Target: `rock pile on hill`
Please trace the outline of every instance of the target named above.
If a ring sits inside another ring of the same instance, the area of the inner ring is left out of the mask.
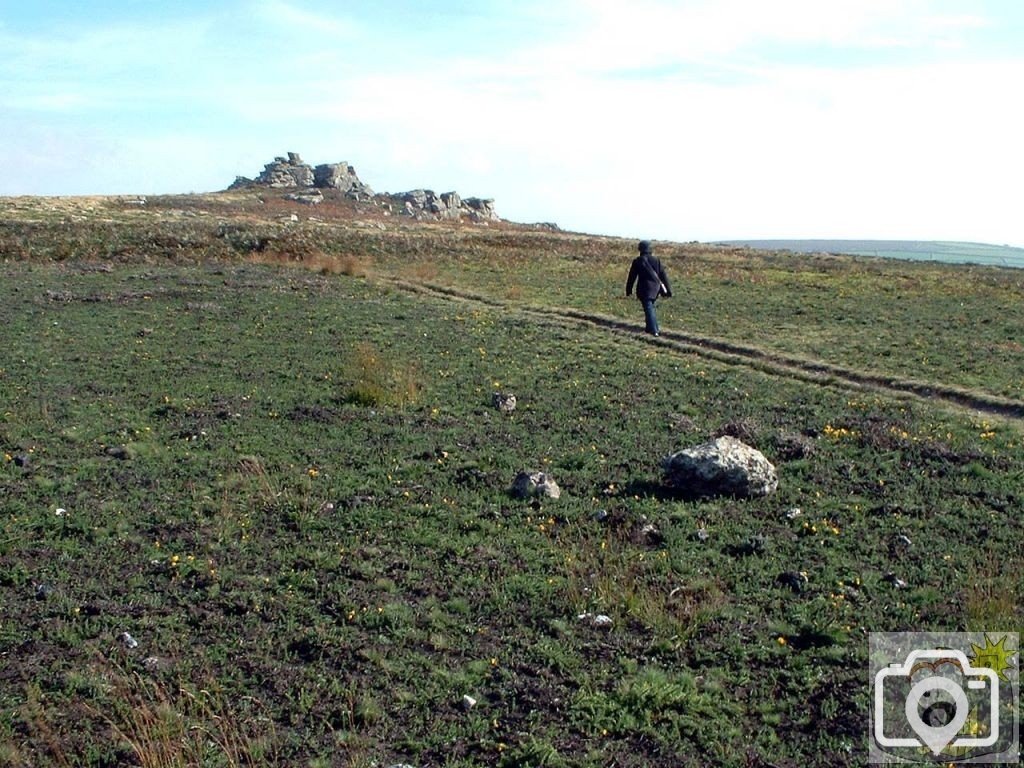
[[[288,188],[313,189],[333,189],[338,190],[355,199],[374,196],[373,190],[359,179],[354,168],[345,162],[318,165],[314,168],[303,161],[298,153],[289,152],[287,157],[276,157],[273,162],[266,164],[263,171],[253,180],[239,175],[229,189],[235,189],[258,186],[282,189]]]
[[[464,199],[455,191],[437,194],[432,190],[419,189],[396,195],[390,195],[393,207],[398,207],[400,213],[418,218],[430,216],[440,219],[459,219],[465,216],[474,221],[495,221],[500,220],[495,211],[493,200],[473,197]]]
[[[383,209],[388,214],[395,213],[419,219],[459,220],[464,217],[475,222],[501,221],[494,208],[494,200],[474,197],[463,198],[455,191],[438,194],[432,190],[418,189],[407,192],[375,194],[372,189],[358,178],[354,167],[345,162],[323,164],[313,167],[303,161],[298,153],[289,152],[286,157],[277,157],[254,179],[238,176],[228,189],[232,190],[256,187],[299,190],[287,196],[292,200],[305,203],[316,203],[323,199],[316,190],[336,190],[353,200],[368,202]]]

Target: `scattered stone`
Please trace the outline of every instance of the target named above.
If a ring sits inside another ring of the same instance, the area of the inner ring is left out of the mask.
[[[883,582],[890,583],[895,589],[904,589],[908,587],[908,583],[895,575],[896,573],[890,572],[883,578]]]
[[[595,522],[602,523],[606,522],[609,518],[609,514],[607,510],[601,509],[594,513],[593,518]]]
[[[138,647],[139,643],[131,634],[126,631],[121,634],[119,638],[125,647],[130,650]]]
[[[693,535],[693,539],[701,543],[707,542],[710,538],[710,534],[708,530],[704,527],[700,527],[695,531]]]
[[[154,656],[146,657],[142,662],[143,668],[150,673],[158,671],[163,664],[161,658]]]
[[[801,594],[806,590],[809,581],[806,572],[787,571],[780,574],[776,579],[777,583],[790,588],[794,593]]]
[[[578,615],[577,618],[580,622],[589,624],[594,627],[600,629],[611,629],[614,623],[610,616],[603,614],[595,614],[587,612]]]
[[[492,395],[492,402],[493,406],[503,413],[510,414],[515,411],[517,404],[517,399],[516,395],[512,393],[494,392]]]
[[[105,451],[106,455],[117,460],[126,460],[130,458],[128,449],[124,446],[110,446]]]
[[[786,519],[791,521],[796,519],[803,515],[802,510],[798,507],[793,507],[788,510],[785,514]]]
[[[47,583],[38,583],[35,588],[35,599],[41,601],[46,600],[53,592],[53,587]]]
[[[904,534],[899,534],[890,541],[889,547],[890,553],[894,555],[907,553],[912,548],[912,542],[910,538]]]
[[[465,695],[462,697],[461,704],[462,708],[467,711],[475,707],[478,701],[473,697],[469,695]]]
[[[665,458],[662,463],[666,482],[670,486],[697,497],[731,496],[742,497],[764,496],[775,491],[779,485],[775,467],[757,450],[730,436],[721,436],[713,441],[680,451]]]
[[[641,540],[648,545],[652,546],[656,546],[664,543],[665,539],[664,535],[656,525],[650,522],[645,522],[640,528],[638,534]]]
[[[318,205],[324,202],[324,198],[322,193],[317,188],[312,191],[292,193],[286,195],[284,199],[302,204],[311,205]]]
[[[59,507],[55,509],[55,515],[58,517],[64,517],[67,513],[66,509],[61,507]]]
[[[538,497],[545,497],[553,499],[559,499],[561,491],[557,483],[544,472],[537,472],[521,471],[513,481],[512,494],[518,498],[524,499]]]

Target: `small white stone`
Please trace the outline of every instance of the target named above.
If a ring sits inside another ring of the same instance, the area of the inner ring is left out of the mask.
[[[587,612],[578,615],[577,619],[582,622],[586,622],[597,628],[606,629],[610,629],[614,623],[611,617],[603,614],[595,614]]]
[[[129,649],[133,649],[138,647],[139,643],[131,634],[127,632],[123,632],[120,637],[121,640],[125,646]]]
[[[462,706],[464,710],[469,710],[476,706],[477,700],[473,697],[465,694],[462,698]]]

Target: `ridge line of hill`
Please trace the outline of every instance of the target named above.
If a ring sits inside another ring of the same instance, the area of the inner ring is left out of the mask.
[[[1024,401],[940,383],[904,379],[876,372],[853,369],[814,359],[798,357],[726,340],[683,331],[663,329],[659,338],[639,337],[653,344],[694,354],[730,365],[749,367],[769,374],[820,385],[881,392],[896,398],[909,398],[972,410],[1024,424]],[[556,309],[542,306],[515,304],[449,287],[388,277],[389,282],[401,290],[475,303],[542,318],[568,320],[608,329],[638,333],[642,325],[615,317],[572,309]]]

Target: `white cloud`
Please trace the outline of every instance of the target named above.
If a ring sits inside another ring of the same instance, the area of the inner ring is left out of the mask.
[[[354,37],[360,30],[360,25],[351,19],[333,15],[312,12],[284,0],[258,0],[255,5],[256,15],[276,29],[284,25],[306,34],[335,36],[345,38]]]
[[[693,0],[689,2],[666,2],[662,0],[634,0],[628,4],[613,0],[577,0],[574,15],[579,20],[565,40],[533,50],[528,58],[540,69],[562,68],[599,70],[639,69],[673,64],[714,61],[721,65],[742,66],[766,46],[807,45],[868,49],[894,48],[898,49],[947,46],[964,32],[977,29],[986,23],[979,17],[942,15],[931,12],[929,3],[918,0],[775,0]]]

